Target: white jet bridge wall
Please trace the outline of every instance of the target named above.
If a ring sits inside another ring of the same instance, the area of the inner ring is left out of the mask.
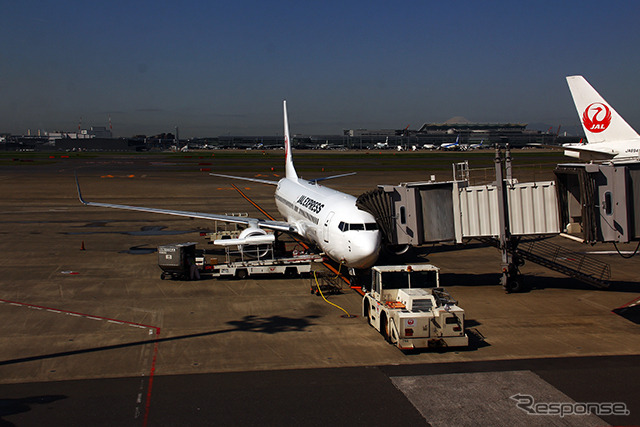
[[[516,183],[506,185],[507,196],[508,200],[510,229],[512,235],[535,235],[556,234],[560,232],[558,210],[555,185],[553,181],[540,182]],[[457,188],[458,197],[454,197],[454,213],[457,243],[464,239],[480,237],[498,237],[500,233],[498,195],[497,187],[493,185],[472,186],[466,187],[454,185],[454,194]]]

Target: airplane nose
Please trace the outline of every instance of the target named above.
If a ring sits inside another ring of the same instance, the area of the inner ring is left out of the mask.
[[[346,259],[347,266],[355,268],[367,268],[373,265],[379,256],[381,237],[377,231],[366,238],[359,238],[357,246],[352,246],[350,255]]]

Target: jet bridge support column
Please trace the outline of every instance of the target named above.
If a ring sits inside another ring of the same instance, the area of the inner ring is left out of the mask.
[[[499,232],[499,246],[502,256],[502,274],[500,282],[505,291],[510,292],[517,292],[522,290],[522,284],[520,278],[519,266],[523,264],[515,252],[519,239],[511,235],[508,213],[508,201],[506,185],[510,185],[512,179],[511,156],[508,144],[505,151],[504,170],[506,168],[507,180],[504,179],[503,166],[500,149],[496,147],[495,163],[497,196],[498,200]]]

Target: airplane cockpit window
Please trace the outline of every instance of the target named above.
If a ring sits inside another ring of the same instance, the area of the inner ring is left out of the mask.
[[[361,231],[365,230],[370,231],[378,230],[377,223],[355,223],[351,224],[342,222],[340,222],[338,226],[339,229],[344,232],[349,230],[354,231]]]

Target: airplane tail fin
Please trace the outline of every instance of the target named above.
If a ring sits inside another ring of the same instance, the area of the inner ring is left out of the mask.
[[[285,100],[283,103],[284,118],[285,158],[285,174],[286,178],[292,179],[296,179],[298,178],[293,162],[292,157],[291,146],[291,142],[289,130],[287,109]]]
[[[640,137],[637,133],[604,99],[581,75],[566,77],[570,90],[588,142],[593,143],[622,141]]]

